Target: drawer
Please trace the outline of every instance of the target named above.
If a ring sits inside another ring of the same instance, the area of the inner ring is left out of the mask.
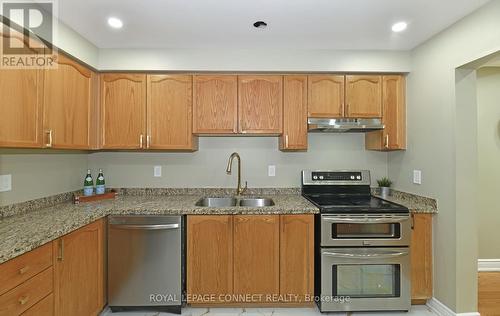
[[[23,316],[53,316],[54,314],[54,298],[53,294],[50,294],[39,302],[37,303],[21,315]]]
[[[52,265],[52,243],[48,243],[46,244],[18,257],[8,261],[0,265],[0,295],[10,290],[46,269]]]
[[[0,296],[0,316],[10,316],[19,315],[26,311],[47,296],[53,292],[53,268],[50,267],[27,281]]]

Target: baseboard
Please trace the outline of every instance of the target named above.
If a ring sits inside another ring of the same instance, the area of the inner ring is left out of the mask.
[[[445,305],[435,298],[430,298],[432,299],[428,300],[427,305],[434,313],[440,316],[479,316],[481,315],[477,312],[469,313],[456,313],[449,308]]]
[[[500,272],[500,259],[478,259],[478,271],[481,272]]]

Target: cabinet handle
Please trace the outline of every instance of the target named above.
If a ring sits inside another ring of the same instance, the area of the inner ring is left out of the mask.
[[[140,134],[140,138],[139,140],[140,144],[139,143],[140,146],[138,147],[142,149],[143,147],[143,141],[144,135],[142,134]]]
[[[18,300],[18,301],[20,305],[24,305],[28,302],[29,298],[26,294],[25,296],[20,297]]]
[[[415,216],[413,212],[411,215],[411,228],[413,231],[415,224],[415,220],[414,216]]]
[[[64,249],[64,243],[63,239],[59,239],[59,250],[58,248],[59,252],[58,255],[57,260],[62,261],[63,261]]]
[[[385,137],[384,146],[387,150],[389,147],[389,134],[386,134]]]
[[[147,135],[146,140],[146,148],[148,149],[150,148],[151,140],[151,136],[149,135]]]
[[[288,135],[289,134],[285,135],[285,148],[288,148],[289,141],[288,140]]]
[[[29,266],[24,266],[26,267],[21,267],[23,268],[19,269],[19,274],[21,275],[25,273],[29,270]]]
[[[45,147],[50,148],[52,147],[52,130],[46,130],[45,133],[47,134],[48,138],[47,137],[48,142],[45,145]]]

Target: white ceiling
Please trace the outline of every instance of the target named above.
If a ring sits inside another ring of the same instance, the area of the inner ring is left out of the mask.
[[[59,5],[59,17],[64,22],[100,48],[255,48],[257,53],[259,48],[316,49],[377,49],[406,50],[411,49],[466,15],[488,2],[490,0],[104,0],[60,0]],[[120,30],[112,30],[107,24],[108,16],[115,16],[123,19],[124,27]],[[391,24],[401,20],[407,21],[409,25],[407,30],[399,34],[391,32]],[[269,27],[264,30],[255,29],[252,25],[257,20],[267,21]]]

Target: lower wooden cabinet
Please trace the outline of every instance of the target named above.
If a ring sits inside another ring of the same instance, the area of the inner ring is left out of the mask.
[[[104,307],[104,233],[105,226],[103,218],[60,238],[53,242],[54,258],[54,284],[55,316],[78,315],[98,315]]]
[[[296,305],[309,305],[304,300],[305,295],[313,295],[314,261],[314,215],[189,215],[187,219],[187,286],[188,302],[194,305],[206,305],[223,304],[235,306],[278,305],[289,303]],[[251,294],[246,300],[242,300],[243,295]],[[282,299],[293,297],[294,301]]]
[[[411,214],[412,218],[411,256],[411,281],[412,285],[411,292],[412,302],[415,304],[424,304],[428,299],[432,298],[433,284],[432,275],[433,271],[432,258],[432,214]]]

